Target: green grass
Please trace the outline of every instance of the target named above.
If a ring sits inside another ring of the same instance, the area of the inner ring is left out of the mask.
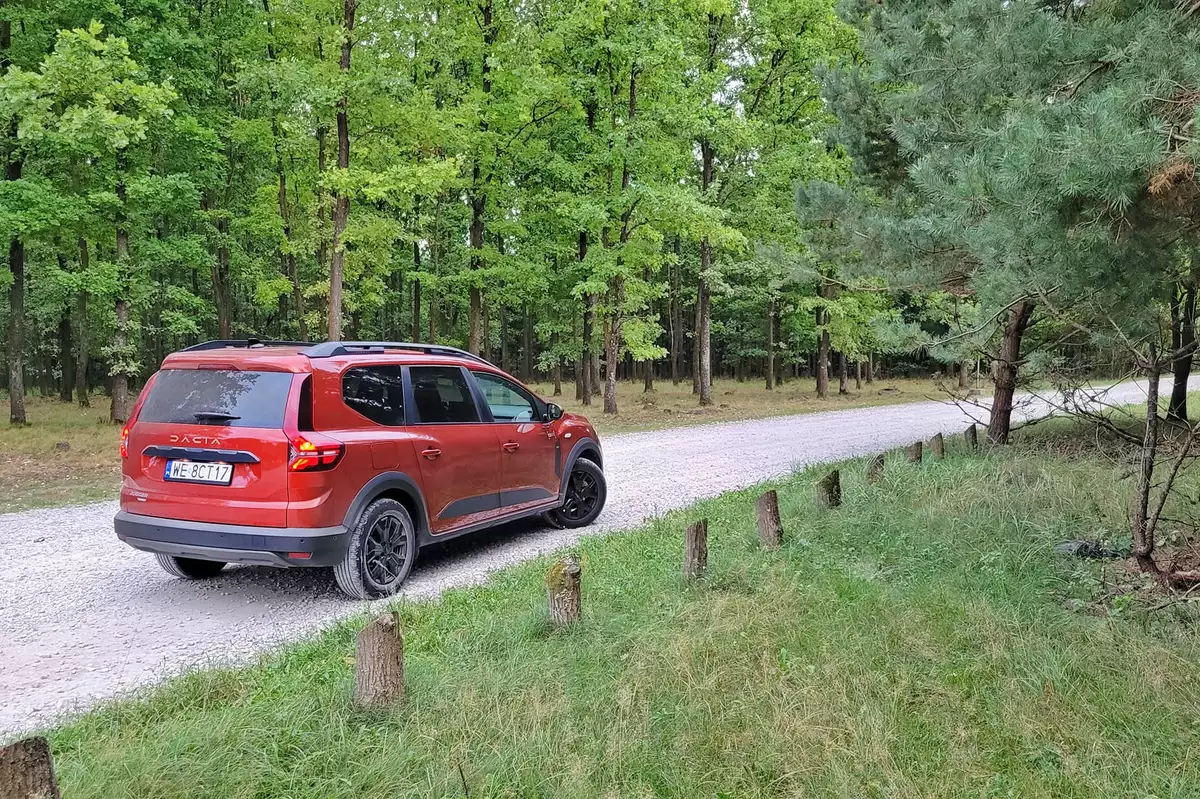
[[[1098,593],[1101,566],[1049,555],[1051,544],[1066,538],[1120,532],[1126,512],[1117,469],[1087,457],[1057,460],[1040,448],[973,457],[953,449],[947,461],[911,467],[892,457],[884,483],[866,486],[859,462],[843,468],[844,508],[819,513],[810,499],[815,473],[800,474],[779,486],[787,540],[781,552],[760,552],[753,529],[753,492],[733,493],[629,533],[586,539],[577,546],[584,564],[584,621],[567,633],[548,633],[544,615],[543,560],[504,570],[479,587],[449,592],[436,602],[401,606],[406,635],[408,703],[391,713],[362,713],[350,701],[355,620],[243,670],[200,671],[169,682],[142,700],[113,703],[50,733],[65,797],[256,797],[461,797],[464,777],[472,797],[1190,797],[1200,795],[1200,645],[1182,615],[1074,612],[1066,608]],[[690,588],[679,577],[682,528],[700,515],[710,518],[710,574]]]

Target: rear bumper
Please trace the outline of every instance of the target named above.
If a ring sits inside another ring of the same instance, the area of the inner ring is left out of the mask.
[[[287,567],[322,567],[335,565],[343,559],[348,544],[349,532],[342,526],[326,528],[270,528],[197,522],[148,516],[121,511],[115,517],[114,526],[119,539],[140,550],[176,556],[216,561]],[[312,553],[308,559],[289,559],[288,553]]]

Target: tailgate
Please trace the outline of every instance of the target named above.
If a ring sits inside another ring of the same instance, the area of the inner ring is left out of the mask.
[[[165,518],[214,523],[269,527],[286,527],[290,444],[283,428],[292,373],[194,369],[175,369],[159,372],[128,437],[128,455],[123,466],[123,506],[130,512]]]

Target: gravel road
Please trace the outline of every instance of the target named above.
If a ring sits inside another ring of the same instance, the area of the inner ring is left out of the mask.
[[[0,736],[41,726],[102,699],[135,689],[190,667],[241,660],[261,650],[308,634],[363,607],[340,597],[326,570],[282,570],[254,567],[229,568],[216,580],[197,583],[172,579],[150,557],[118,542],[111,522],[117,503],[106,503],[0,515]],[[800,466],[879,452],[942,432],[959,432],[970,423],[963,409],[939,401],[847,410],[611,436],[603,442],[610,497],[598,524],[580,533],[517,525],[445,545],[422,555],[403,593],[410,598],[430,598],[449,588],[480,582],[491,571],[571,544],[582,534],[631,528],[651,517],[707,497],[780,476]],[[1145,397],[1139,385],[1125,384],[1110,391],[1112,402],[1134,402]],[[1045,407],[1031,401],[1021,414],[1039,416]]]

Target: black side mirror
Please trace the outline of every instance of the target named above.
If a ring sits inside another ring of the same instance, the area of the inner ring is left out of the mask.
[[[559,419],[563,416],[564,410],[558,405],[554,403],[547,403],[546,410],[546,416],[548,421],[554,421]]]

